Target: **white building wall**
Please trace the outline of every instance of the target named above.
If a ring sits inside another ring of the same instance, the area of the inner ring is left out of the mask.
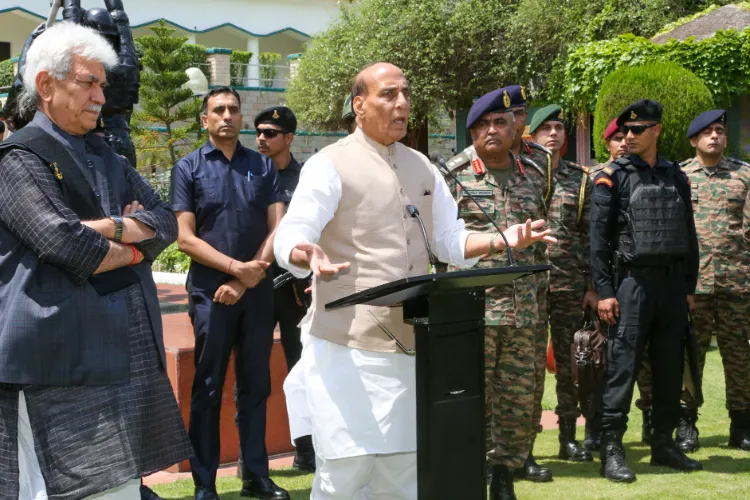
[[[227,24],[232,24],[252,34],[264,36],[290,28],[307,35],[323,31],[339,13],[339,2],[335,0],[123,0],[124,5],[133,26],[148,24],[162,18],[187,29],[200,32],[214,29]],[[0,12],[16,9],[46,18],[49,13],[49,0],[0,0]],[[104,0],[81,0],[83,8],[104,7]]]

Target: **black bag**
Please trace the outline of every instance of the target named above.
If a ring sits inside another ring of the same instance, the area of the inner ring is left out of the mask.
[[[603,379],[606,362],[606,337],[602,332],[600,321],[592,309],[588,308],[584,313],[584,323],[581,329],[574,334],[573,341],[571,345],[571,374],[573,382],[577,388],[579,402],[585,416],[589,417],[589,403],[592,394],[596,393]]]

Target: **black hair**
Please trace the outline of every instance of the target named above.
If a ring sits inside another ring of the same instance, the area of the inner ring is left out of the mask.
[[[203,100],[202,113],[207,115],[208,107],[208,102],[210,98],[216,95],[227,93],[231,94],[237,99],[238,105],[241,110],[241,102],[240,97],[237,91],[231,87],[225,86],[220,86],[210,90],[206,95]]]

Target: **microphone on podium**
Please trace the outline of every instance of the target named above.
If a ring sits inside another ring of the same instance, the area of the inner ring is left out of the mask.
[[[494,220],[474,197],[466,188],[452,171],[447,166],[443,158],[438,155],[433,153],[430,157],[430,160],[440,168],[443,172],[451,177],[468,197],[472,200],[498,232],[504,241],[508,264],[508,266],[515,266],[515,262],[512,255],[512,250],[506,237],[502,230]]]
[[[407,211],[411,217],[416,218],[420,226],[426,246],[429,258],[430,264],[429,274],[436,274],[437,270],[435,258],[432,252],[427,234],[424,223],[422,219],[416,206],[412,205],[407,205],[406,207]]]

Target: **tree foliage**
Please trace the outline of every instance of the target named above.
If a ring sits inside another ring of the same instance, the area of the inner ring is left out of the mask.
[[[569,0],[562,2],[551,0],[521,0],[508,30],[507,44],[511,60],[507,68],[501,68],[498,78],[504,81],[526,82],[534,91],[535,96],[547,102],[562,102],[566,88],[565,77],[569,55],[580,45],[609,39],[622,34],[628,34],[648,38],[653,36],[667,24],[704,9],[713,2],[709,0]],[[732,0],[713,0],[714,4],[725,5]]]
[[[608,75],[619,68],[657,61],[672,61],[693,72],[707,85],[718,105],[727,106],[733,97],[750,92],[750,28],[743,31],[730,30],[720,31],[713,36],[700,41],[691,38],[683,42],[672,40],[660,46],[644,38],[627,35],[604,41],[586,44],[580,47],[570,55],[565,72],[565,88],[562,100],[569,109],[581,111],[594,110],[603,81]]]
[[[201,102],[194,98],[191,90],[182,87],[189,79],[184,71],[194,62],[195,52],[186,46],[187,37],[173,37],[174,29],[168,28],[162,19],[159,25],[149,28],[156,34],[137,38],[135,42],[142,55],[143,69],[141,73],[140,100],[140,109],[133,114],[133,125],[132,135],[138,154],[139,168],[155,173],[160,170],[170,168],[186,153],[202,142],[200,135],[200,125],[197,120],[201,107]]]
[[[506,56],[501,49],[501,41],[513,2],[509,0],[370,0],[342,8],[341,16],[325,32],[315,37],[301,60],[299,69],[286,94],[287,101],[304,123],[327,130],[341,130],[340,111],[357,72],[368,63],[378,61],[392,62],[402,68],[412,87],[412,124],[422,122],[442,109],[452,110],[470,105],[475,96],[498,87],[500,83],[494,79],[493,67],[502,63]]]
[[[605,128],[625,107],[639,99],[647,98],[655,100],[663,104],[662,130],[659,141],[659,153],[671,160],[681,160],[689,157],[693,154],[693,150],[685,134],[690,122],[700,113],[714,107],[712,95],[705,83],[693,73],[674,63],[666,62],[653,62],[639,66],[626,67],[611,73],[603,82],[597,103],[594,118],[594,126],[595,148],[598,160],[603,161],[609,156],[602,138]]]
[[[10,87],[12,84],[15,76],[14,71],[14,64],[11,59],[7,59],[7,60],[0,62],[0,87]]]

